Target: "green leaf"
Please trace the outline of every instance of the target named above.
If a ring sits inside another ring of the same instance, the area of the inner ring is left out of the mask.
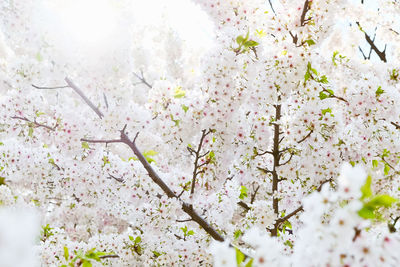
[[[240,230],[236,230],[234,233],[234,238],[237,239],[243,234],[241,230],[239,229]]]
[[[187,233],[187,236],[194,235],[194,231],[193,230],[189,230]]]
[[[325,84],[329,83],[329,82],[326,76],[324,75],[323,74],[319,80],[319,82]]]
[[[247,41],[249,37],[249,31],[248,31],[244,40],[245,41]]]
[[[367,204],[367,205],[371,205],[373,207],[383,207],[387,208],[391,206],[393,203],[397,202],[397,199],[385,194],[381,195],[378,195],[371,199]]]
[[[141,237],[139,236],[137,236],[134,241],[135,244],[137,244],[141,242]]]
[[[310,78],[311,76],[309,72],[309,71],[307,71],[304,76],[304,79],[306,83]]]
[[[245,267],[252,267],[252,266],[254,259],[252,258],[246,263]]]
[[[314,45],[316,44],[314,40],[310,39],[305,41],[309,46]]]
[[[371,184],[372,178],[369,174],[368,176],[365,183],[361,188],[362,195],[361,200],[368,198],[372,196]]]
[[[363,218],[368,219],[373,219],[375,218],[374,209],[370,207],[366,206],[362,207],[358,212],[358,215]]]
[[[158,154],[159,153],[153,150],[146,150],[148,151],[144,151],[143,154],[143,155],[148,162],[151,163],[156,161],[150,156],[154,156]]]
[[[247,191],[248,191],[247,187],[243,186],[240,187],[240,192],[239,199],[243,199],[242,200],[248,196]]]
[[[326,95],[322,90],[319,94],[319,98],[322,100],[326,99],[327,97],[328,99],[328,95]]]
[[[235,248],[236,252],[236,261],[238,266],[240,266],[243,261],[244,261],[245,257],[243,253],[237,248]]]
[[[384,170],[384,174],[385,176],[389,174],[390,168],[390,166],[389,165],[385,163]]]
[[[84,260],[82,266],[83,267],[92,267],[92,263],[89,261]]]
[[[382,86],[379,86],[375,93],[376,95],[376,97],[378,97],[385,92],[381,87]]]
[[[69,252],[67,247],[65,245],[64,247],[64,257],[67,262],[69,258]]]
[[[326,113],[332,113],[332,110],[329,108],[325,109],[322,109],[321,111],[324,116]]]
[[[243,43],[244,39],[244,37],[240,35],[240,37],[239,35],[236,39],[236,42],[240,45]]]
[[[29,127],[28,134],[29,137],[32,137],[33,135],[33,128],[31,127]]]
[[[134,240],[133,236],[129,235],[129,239],[132,241],[134,241]]]
[[[5,177],[0,177],[0,185],[5,185]]]
[[[174,98],[181,98],[185,96],[186,92],[183,90],[182,91],[182,87],[179,86],[175,88],[174,94]]]
[[[331,95],[329,96],[333,96],[334,95],[334,91],[331,89],[326,89],[326,91]]]
[[[152,252],[156,258],[157,257],[158,257],[162,255],[163,254],[154,250]]]
[[[336,57],[339,53],[339,51],[334,51],[332,58],[332,61],[335,66],[337,66],[336,59]]]
[[[185,113],[188,111],[189,107],[185,105],[182,104],[181,106]]]
[[[372,164],[373,168],[377,168],[378,166],[378,161],[376,160],[372,160]]]
[[[44,112],[37,111],[36,110],[35,115],[38,117],[45,114]]]
[[[89,144],[86,142],[82,142],[81,147],[82,145],[82,148],[86,149],[90,149]]]
[[[36,55],[36,58],[40,63],[43,59],[42,55],[38,52]]]
[[[254,47],[258,45],[258,42],[251,40],[247,41],[244,43],[245,48],[246,47]]]
[[[318,76],[318,73],[316,69],[312,68],[309,69],[314,73],[314,74]]]

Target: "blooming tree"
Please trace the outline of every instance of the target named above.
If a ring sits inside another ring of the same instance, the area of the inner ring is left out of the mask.
[[[392,266],[400,262],[398,229],[399,207],[400,111],[397,104],[400,99],[400,35],[396,19],[400,12],[400,2],[383,0],[366,3],[358,1],[264,1],[254,0],[151,1],[149,6],[139,5],[141,1],[118,0],[83,1],[74,9],[73,4],[81,1],[44,1],[20,0],[1,2],[0,79],[0,204],[8,208],[0,216],[6,216],[16,209],[33,208],[41,217],[35,248],[42,266],[92,266],[103,264],[111,266],[281,266]],[[9,223],[0,231],[6,231],[20,226]],[[184,27],[187,20],[198,28]]]

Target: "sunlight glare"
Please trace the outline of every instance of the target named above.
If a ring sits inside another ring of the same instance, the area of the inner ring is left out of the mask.
[[[58,1],[51,1],[52,9],[62,25],[67,35],[73,38],[78,42],[84,45],[94,45],[107,40],[113,32],[116,27],[116,7],[112,5],[111,0],[60,0]]]

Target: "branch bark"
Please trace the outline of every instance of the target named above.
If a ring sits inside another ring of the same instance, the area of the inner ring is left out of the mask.
[[[52,131],[55,131],[57,126],[59,125],[57,124],[53,127],[51,127],[47,125],[36,122],[36,120],[32,121],[26,118],[26,117],[13,116],[10,118],[15,119],[26,121],[33,124],[37,127],[42,127]]]
[[[201,157],[207,156],[208,152],[202,155],[200,154],[204,139],[211,131],[210,130],[206,131],[204,128],[202,131],[202,133],[198,146],[197,150],[195,151],[192,150],[195,156],[194,166],[192,180],[190,195],[194,194],[196,179],[197,179],[197,175],[202,172],[199,172],[198,170],[199,168],[205,165],[206,162],[202,164],[199,165],[198,163]]]
[[[224,238],[194,210],[193,205],[187,203],[179,199],[179,198],[158,175],[147,161],[136,145],[136,140],[138,136],[138,132],[132,142],[125,131],[126,129],[126,124],[120,132],[120,139],[112,140],[100,140],[80,139],[83,141],[90,143],[123,143],[129,146],[130,148],[146,170],[149,176],[162,190],[169,198],[175,198],[180,200],[182,205],[182,210],[189,215],[191,219],[204,229],[213,239],[223,242]]]

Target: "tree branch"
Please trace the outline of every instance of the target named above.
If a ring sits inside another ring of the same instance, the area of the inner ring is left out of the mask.
[[[302,143],[304,141],[309,137],[310,137],[313,132],[313,129],[311,129],[308,134],[301,139],[302,140],[297,141],[298,144]]]
[[[134,72],[133,73],[141,82],[141,83],[145,84],[148,88],[152,88],[152,85],[151,85],[145,80],[142,69],[141,72],[140,70],[141,74],[140,76]]]
[[[65,79],[66,83],[67,81],[68,86],[72,88],[86,103],[100,118],[101,120],[103,116],[104,116],[100,110],[96,107],[76,85],[67,77]]]
[[[224,242],[224,238],[210,225],[195,211],[192,205],[185,202],[179,199],[177,195],[170,189],[158,175],[147,161],[143,155],[137,147],[135,142],[138,136],[138,132],[132,142],[125,131],[127,125],[126,124],[120,132],[120,140],[97,140],[81,139],[81,141],[85,141],[89,143],[123,143],[129,146],[130,148],[146,170],[149,176],[162,190],[169,198],[175,198],[180,200],[182,204],[182,210],[190,216],[192,220],[196,222],[200,226],[213,238],[218,241]]]
[[[32,121],[26,118],[26,117],[13,116],[10,118],[15,119],[22,120],[32,124],[36,126],[37,127],[42,127],[52,131],[55,131],[58,125],[57,123],[54,127],[51,127],[47,125],[36,122],[36,120]]]
[[[309,19],[305,19],[306,14],[309,10],[310,9],[310,5],[309,0],[306,0],[304,3],[304,4],[300,20],[300,26],[304,26]]]
[[[198,143],[198,147],[196,151],[194,151],[195,158],[193,172],[191,188],[190,195],[194,194],[196,180],[199,173],[198,169],[205,165],[209,163],[210,162],[205,161],[205,162],[199,165],[198,162],[201,157],[203,157],[209,153],[209,152],[206,153],[202,155],[200,155],[201,150],[205,137],[211,132],[210,130],[206,131],[207,130],[203,129],[199,144]]]

